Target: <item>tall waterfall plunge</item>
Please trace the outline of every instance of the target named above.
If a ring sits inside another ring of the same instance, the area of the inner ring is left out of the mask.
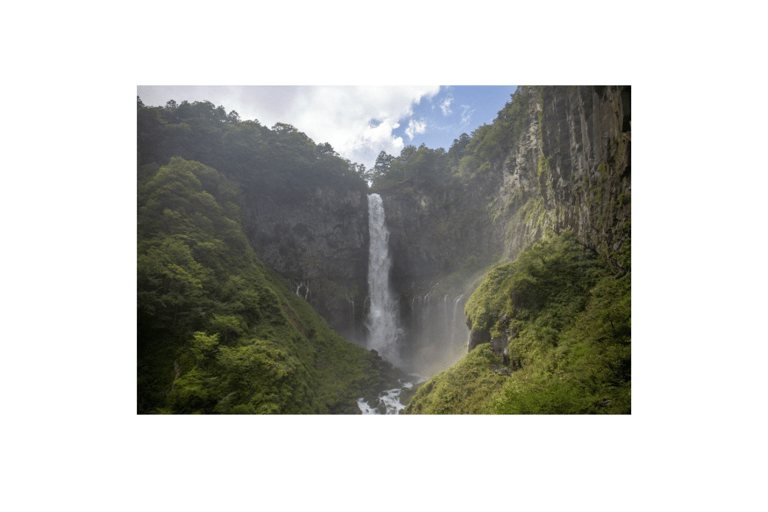
[[[448,367],[466,353],[469,330],[466,325],[463,311],[468,295],[438,295],[434,293],[395,297],[390,287],[389,280],[392,265],[388,249],[389,235],[385,222],[385,214],[382,199],[378,194],[370,194],[368,198],[370,243],[368,281],[370,306],[366,326],[368,330],[368,348],[376,350],[383,358],[410,373],[426,378]]]
[[[367,325],[369,331],[368,348],[374,349],[385,359],[394,364],[400,364],[397,343],[400,332],[398,327],[397,312],[397,306],[392,297],[389,282],[391,263],[389,256],[388,245],[389,234],[385,224],[385,216],[382,198],[377,194],[370,194],[368,198],[369,228],[370,243],[369,254],[368,284],[370,300],[370,306]]]

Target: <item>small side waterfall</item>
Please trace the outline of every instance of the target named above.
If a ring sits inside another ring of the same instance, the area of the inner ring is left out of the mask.
[[[439,296],[428,293],[423,296],[413,296],[410,301],[409,314],[406,323],[407,351],[405,368],[424,377],[428,377],[452,364],[466,353],[469,330],[465,323],[463,308],[467,297],[463,294],[456,296],[447,295]]]
[[[369,331],[368,348],[376,350],[382,358],[396,365],[400,363],[397,343],[399,334],[396,304],[390,291],[389,278],[391,263],[389,256],[388,245],[389,234],[385,224],[385,217],[382,199],[378,194],[370,194],[368,198],[369,228],[369,260],[368,283],[370,303],[367,325]]]

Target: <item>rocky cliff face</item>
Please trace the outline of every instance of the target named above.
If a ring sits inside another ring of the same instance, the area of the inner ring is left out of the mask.
[[[447,276],[464,268],[479,269],[491,262],[493,254],[497,252],[497,238],[493,234],[494,227],[487,208],[488,198],[500,185],[500,174],[479,175],[459,189],[434,191],[418,188],[409,182],[381,193],[385,204],[393,261],[392,279],[394,288],[408,298],[426,294]]]
[[[413,187],[401,187],[397,194],[384,194],[387,225],[390,232],[390,247],[393,257],[392,280],[394,287],[399,291],[414,294],[425,293],[439,276],[452,268],[455,255],[445,249],[459,242],[439,228],[439,217],[441,212],[445,213],[450,210],[443,197],[434,197],[427,192]]]
[[[517,146],[512,148],[500,169],[501,185],[497,191],[498,205],[494,212],[498,220],[496,228],[503,228],[504,256],[510,260],[549,229],[559,231],[569,228],[584,242],[613,260],[630,238],[631,188],[630,147],[631,143],[631,118],[630,87],[553,87],[533,88],[528,95],[531,117],[528,129]]]
[[[258,190],[247,190],[244,228],[252,247],[261,259],[289,280],[292,290],[307,300],[332,328],[350,340],[363,344],[365,337],[363,323],[365,298],[367,294],[368,230],[366,193],[359,191],[347,191],[329,187],[318,187],[311,197],[305,197],[298,201],[275,201]]]
[[[401,298],[403,318],[408,321],[409,309],[405,306],[442,283],[441,293],[467,293],[472,280],[467,277],[493,263],[513,260],[533,242],[549,233],[571,229],[584,245],[610,262],[616,272],[621,272],[626,263],[631,233],[631,176],[630,157],[631,135],[631,92],[629,87],[575,87],[523,87],[520,91],[525,116],[514,141],[497,157],[465,175],[450,189],[419,189],[406,181],[381,193],[387,213],[393,259],[393,285]],[[491,338],[488,333],[475,333],[475,337]],[[446,282],[456,286],[446,288]]]

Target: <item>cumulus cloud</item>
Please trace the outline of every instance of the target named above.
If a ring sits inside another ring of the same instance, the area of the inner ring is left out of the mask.
[[[397,156],[405,145],[402,138],[392,132],[413,113],[412,106],[424,98],[430,99],[440,91],[439,86],[356,86],[352,87],[312,86],[258,86],[236,87],[232,86],[204,87],[139,86],[138,94],[146,105],[164,105],[169,99],[193,101],[210,101],[216,105],[223,105],[227,111],[236,110],[243,120],[257,120],[263,125],[270,127],[279,122],[290,124],[305,133],[317,143],[328,142],[343,157],[372,168],[380,150]],[[408,127],[409,137],[424,132],[425,123],[412,122]]]
[[[406,135],[408,135],[409,139],[413,139],[416,133],[424,133],[426,128],[426,122],[421,121],[421,122],[411,119],[408,126],[405,131]]]

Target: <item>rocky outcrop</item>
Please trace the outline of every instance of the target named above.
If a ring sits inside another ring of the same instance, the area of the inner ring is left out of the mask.
[[[347,338],[362,344],[365,338],[363,323],[365,299],[367,295],[368,238],[367,195],[361,191],[347,191],[336,188],[326,187],[316,189],[311,197],[304,197],[299,201],[277,201],[261,191],[246,189],[246,210],[244,214],[244,229],[252,247],[263,261],[287,279],[292,290],[307,300],[332,328]]]
[[[485,330],[471,330],[470,332],[468,344],[468,351],[472,350],[479,345],[484,343],[488,343],[492,340],[489,332]]]
[[[502,183],[498,191],[497,228],[503,229],[505,257],[511,260],[548,230],[571,229],[581,240],[610,259],[619,253],[630,237],[631,191],[630,147],[631,143],[631,92],[629,87],[591,87],[552,87],[530,88],[527,95],[531,116],[527,131],[519,142],[508,154],[501,169]]]

